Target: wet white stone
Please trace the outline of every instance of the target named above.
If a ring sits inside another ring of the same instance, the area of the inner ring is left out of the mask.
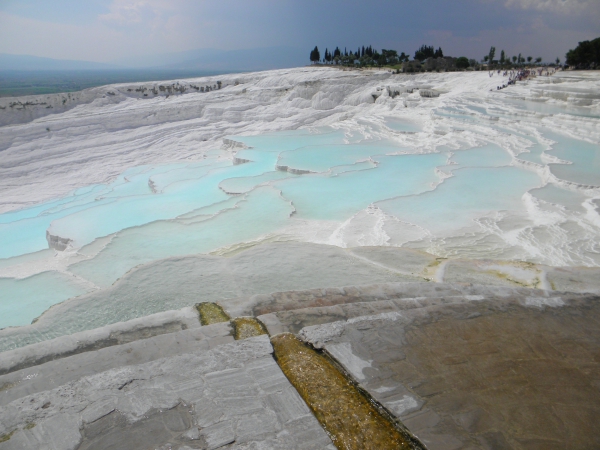
[[[364,369],[372,367],[372,361],[363,360],[352,352],[352,345],[348,342],[343,342],[341,343],[326,345],[327,350],[337,361],[341,363],[348,372],[356,379],[361,381],[365,380]]]

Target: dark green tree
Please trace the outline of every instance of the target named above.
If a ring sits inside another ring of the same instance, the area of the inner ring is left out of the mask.
[[[423,45],[415,52],[415,56],[414,59],[419,61],[423,61],[428,58],[430,57],[434,57],[435,55],[435,51],[433,46],[429,46]]]
[[[496,50],[494,46],[493,45],[490,49],[488,56],[489,63],[492,64],[493,64]]]
[[[502,66],[505,63],[506,59],[505,53],[504,50],[501,50],[500,60],[499,61]]]
[[[383,58],[383,65],[394,65],[398,63],[399,61],[397,51],[393,50],[389,50],[383,49],[382,48],[381,55]]]
[[[456,59],[456,67],[459,69],[465,69],[469,67],[470,65],[468,58],[467,58],[463,56]]]
[[[600,37],[590,41],[585,41],[579,42],[577,47],[568,51],[566,55],[566,63],[567,65],[579,68],[597,68],[600,64]]]
[[[316,63],[320,61],[320,53],[317,46],[315,46],[315,48],[311,51],[310,56],[310,58],[311,62]]]
[[[443,52],[440,46],[435,52],[434,55],[435,58],[445,57],[444,56]]]

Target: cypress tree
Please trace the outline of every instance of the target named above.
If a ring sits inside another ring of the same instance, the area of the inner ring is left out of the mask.
[[[315,46],[315,47],[310,53],[310,58],[311,62],[315,63],[320,61],[320,53],[317,46]]]
[[[493,45],[490,49],[489,54],[489,63],[492,64],[495,56],[495,52],[496,50],[494,46]]]

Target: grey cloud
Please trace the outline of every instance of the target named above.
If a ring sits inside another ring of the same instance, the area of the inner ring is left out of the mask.
[[[551,12],[565,14],[580,14],[585,13],[600,14],[600,2],[597,0],[506,0],[505,5],[510,8],[517,8]]]

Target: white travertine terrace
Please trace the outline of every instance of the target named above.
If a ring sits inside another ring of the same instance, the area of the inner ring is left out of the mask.
[[[495,280],[501,275],[514,284],[555,289],[544,273],[559,273],[547,266],[564,266],[585,280],[600,264],[598,145],[600,141],[600,77],[592,72],[560,72],[551,77],[538,77],[498,91],[506,79],[498,73],[475,72],[398,75],[384,70],[348,71],[326,68],[302,68],[167,82],[118,84],[71,93],[0,99],[0,299],[7,308],[0,316],[16,318],[0,326],[25,325],[52,306],[70,298],[65,304],[50,309],[36,326],[44,330],[34,342],[188,305],[193,289],[185,283],[185,272],[171,274],[186,289],[181,299],[165,299],[163,293],[146,301],[124,285],[142,273],[150,274],[146,286],[160,286],[160,275],[172,269],[173,261],[200,254],[204,275],[215,275],[209,264],[224,268],[224,259],[205,255],[234,255],[256,245],[277,241],[297,241],[298,258],[312,254],[339,255],[335,249],[317,250],[306,243],[331,245],[348,249],[375,246],[406,247],[428,252],[426,259],[445,258],[437,269],[415,275],[436,281]],[[339,273],[355,263],[358,277],[380,276],[375,282],[399,281],[393,277],[416,276],[389,270],[389,262],[364,261],[356,251],[351,264],[326,272],[317,284],[306,281],[315,275],[308,269],[296,269],[297,284],[270,280],[266,274],[278,273],[265,260],[286,251],[263,247],[267,258],[243,267],[240,280],[258,280],[254,294],[297,288],[328,287],[327,276],[338,277],[333,285],[351,283]],[[53,311],[70,311],[65,317],[83,317],[78,325],[43,328],[61,315]],[[112,299],[103,314],[83,318],[93,299]],[[224,289],[221,298],[239,295],[223,274],[214,290]],[[20,332],[6,329],[5,335],[20,335],[17,345],[8,338],[3,348],[25,345]],[[219,80],[223,88],[201,93],[200,87],[215,86]],[[116,299],[115,290],[128,293]],[[490,259],[478,265],[472,260]]]

